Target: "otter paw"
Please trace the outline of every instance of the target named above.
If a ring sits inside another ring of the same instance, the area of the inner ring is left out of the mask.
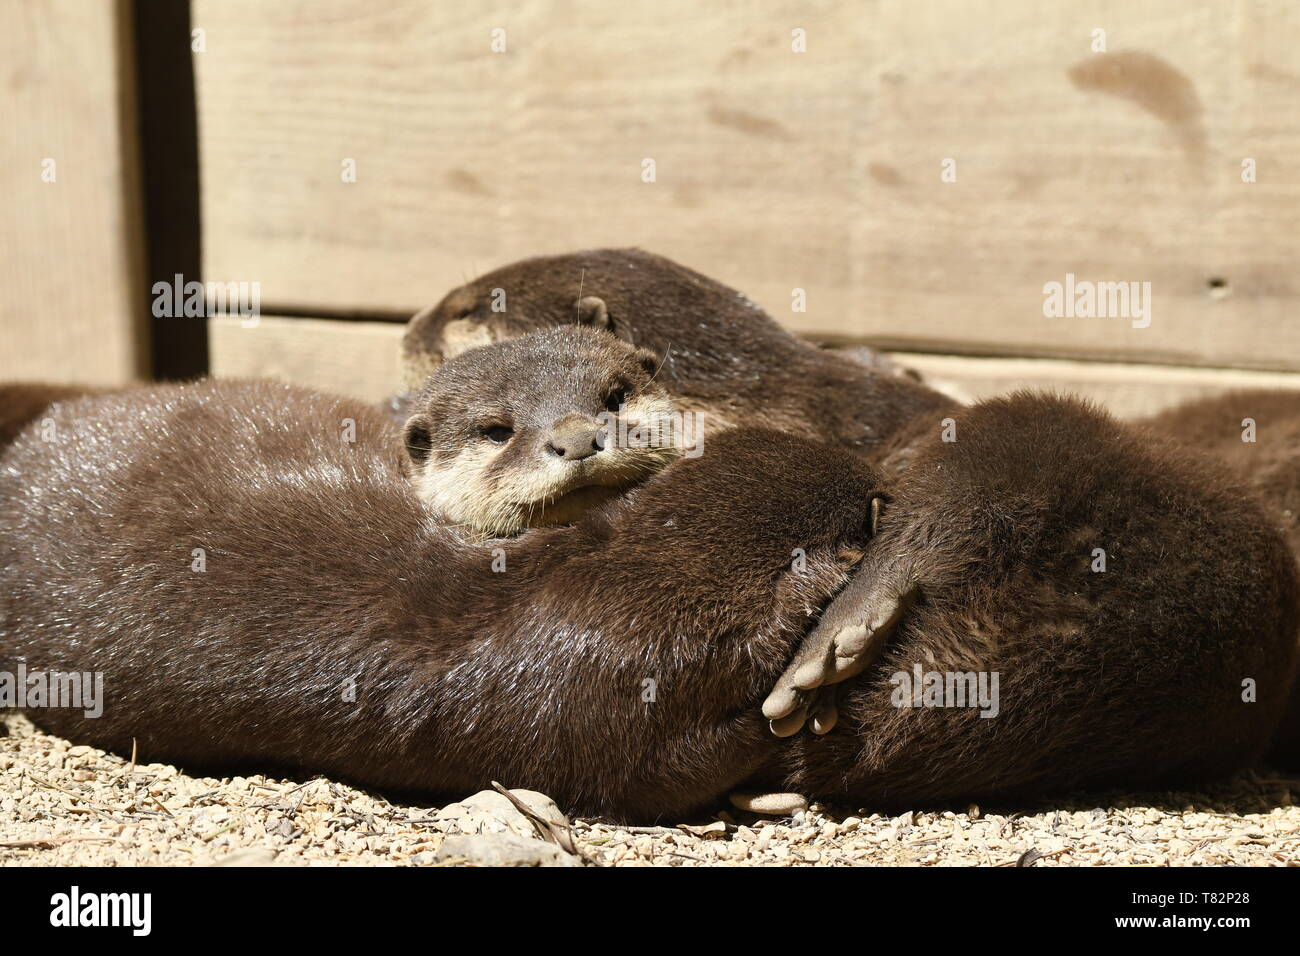
[[[890,634],[913,599],[916,588],[909,572],[899,568],[882,568],[869,561],[829,605],[816,626],[806,638],[764,702],[762,712],[771,722],[772,733],[782,737],[794,734],[808,722],[815,733],[827,733],[838,718],[833,685],[861,672],[877,659]]]
[[[764,715],[770,717],[769,726],[773,734],[779,737],[792,736],[806,725],[816,734],[828,733],[838,721],[837,699],[838,693],[837,685],[831,684],[807,690],[784,688],[779,684],[764,702]],[[792,694],[793,704],[789,703]]]

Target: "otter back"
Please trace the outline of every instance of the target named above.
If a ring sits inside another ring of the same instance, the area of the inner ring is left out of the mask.
[[[488,273],[449,293],[438,305],[415,316],[409,323],[402,347],[408,386],[415,387],[442,361],[466,348],[574,322],[605,328],[664,358],[661,380],[683,409],[703,412],[716,422],[770,427],[828,441],[873,458],[885,453],[899,428],[919,414],[931,414],[951,404],[944,397],[883,362],[869,368],[852,356],[814,347],[787,332],[741,293],[664,257],[635,249],[604,249],[523,260]]]

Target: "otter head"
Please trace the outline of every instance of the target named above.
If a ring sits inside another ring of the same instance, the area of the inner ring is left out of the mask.
[[[626,329],[615,323],[603,297],[581,293],[585,272],[583,268],[560,270],[554,258],[526,260],[485,275],[448,293],[439,303],[416,314],[409,321],[403,339],[403,371],[408,387],[416,388],[444,362],[469,349],[568,324],[604,330],[629,339]],[[573,272],[572,283],[557,281],[557,272]]]
[[[664,467],[680,453],[663,428],[676,408],[655,379],[659,358],[606,332],[578,326],[565,326],[467,350],[446,361],[425,383],[404,430],[410,476],[419,497],[440,518],[491,536],[509,535],[525,528],[569,522]]]

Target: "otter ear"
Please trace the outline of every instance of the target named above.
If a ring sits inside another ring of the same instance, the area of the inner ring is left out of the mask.
[[[658,373],[662,365],[662,361],[658,355],[647,349],[641,348],[636,351],[635,356],[636,360],[651,378],[654,378]]]
[[[629,343],[635,344],[630,331],[622,322],[617,321],[609,311],[605,301],[598,296],[590,295],[578,299],[577,306],[578,323],[584,325],[605,330]]]
[[[577,303],[577,315],[579,324],[600,328],[612,331],[612,325],[605,301],[601,297],[588,295],[579,299]]]
[[[429,458],[432,448],[432,435],[429,422],[423,414],[416,414],[409,418],[404,427],[404,443],[411,462],[417,465],[421,464]]]

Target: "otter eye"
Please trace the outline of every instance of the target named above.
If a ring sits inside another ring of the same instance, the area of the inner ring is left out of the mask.
[[[452,317],[457,320],[461,320],[466,319],[474,315],[475,310],[475,306],[470,305],[461,307],[455,310]]]
[[[606,409],[611,412],[617,412],[626,402],[626,387],[619,387],[608,396],[605,402]]]
[[[505,444],[510,440],[514,433],[513,429],[507,426],[499,425],[484,429],[482,433],[485,438],[494,444],[499,445]]]
[[[432,438],[431,433],[424,421],[414,416],[406,425],[405,434],[405,441],[408,453],[413,462],[420,463],[429,458],[432,448]]]

